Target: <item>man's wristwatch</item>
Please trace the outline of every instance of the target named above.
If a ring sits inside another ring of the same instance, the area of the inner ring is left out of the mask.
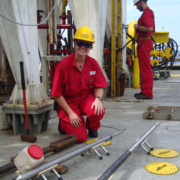
[[[102,99],[103,98],[99,96],[95,98],[99,98],[101,101]]]

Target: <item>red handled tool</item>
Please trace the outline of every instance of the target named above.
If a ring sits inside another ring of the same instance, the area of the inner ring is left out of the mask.
[[[24,73],[23,62],[20,62],[21,79],[22,88],[23,92],[24,108],[25,114],[26,130],[26,135],[25,133],[21,134],[21,139],[24,141],[28,142],[32,142],[32,143],[36,142],[37,139],[36,136],[35,136],[31,134],[30,135],[29,128],[28,119],[27,110],[26,97],[25,90],[25,86]]]

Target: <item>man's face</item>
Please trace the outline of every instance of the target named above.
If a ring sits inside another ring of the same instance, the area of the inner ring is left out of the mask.
[[[142,4],[141,6],[141,1],[140,1],[135,4],[137,8],[139,11],[143,11]]]
[[[92,43],[87,41],[77,40],[75,40],[75,46],[74,44],[75,48],[75,52],[80,55],[87,55],[92,48]]]

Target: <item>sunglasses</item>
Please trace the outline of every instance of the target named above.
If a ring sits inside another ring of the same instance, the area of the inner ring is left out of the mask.
[[[75,41],[76,45],[81,46],[79,47],[85,46],[83,47],[88,48],[92,47],[92,43],[85,42],[79,41]]]

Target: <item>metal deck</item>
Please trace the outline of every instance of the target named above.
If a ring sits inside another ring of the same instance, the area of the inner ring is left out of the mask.
[[[102,126],[99,130],[99,138],[114,134],[119,131],[113,128],[126,129],[126,131],[118,136],[114,137],[112,140],[112,144],[105,148],[110,152],[111,156],[106,156],[105,152],[100,148],[96,150],[103,156],[103,160],[99,160],[98,156],[94,152],[90,153],[83,157],[78,156],[62,164],[69,167],[69,171],[65,174],[62,175],[64,180],[95,180],[103,173],[128,149],[132,146],[134,142],[153,126],[158,120],[147,120],[143,119],[143,112],[145,112],[149,106],[180,106],[180,77],[171,77],[164,80],[158,80],[154,81],[154,96],[153,100],[136,101],[134,97],[134,93],[138,93],[139,89],[126,88],[124,97],[110,98],[102,102],[106,109],[106,113],[104,118],[102,121]],[[146,165],[152,162],[169,162],[175,164],[180,168],[180,157],[165,159],[159,158],[149,155],[139,146],[124,163],[123,165],[119,167],[113,175],[111,180],[156,180],[154,179],[163,180],[180,180],[180,172],[167,176],[152,174],[145,170]],[[160,125],[156,129],[148,138],[148,143],[156,149],[163,148],[173,149],[180,153],[180,121],[159,120]],[[22,142],[19,135],[13,136],[13,130],[7,130],[5,131],[0,131],[0,166],[4,165],[10,162],[10,157],[14,156],[24,148],[30,145],[28,142]],[[58,132],[57,128],[58,122],[58,118],[56,117],[49,121],[48,130],[37,136],[37,142],[35,143],[43,148],[50,145],[50,143],[62,137]],[[85,145],[85,143],[77,144],[68,149],[58,153],[45,156],[45,161],[47,162],[63,155]],[[10,172],[0,176],[0,180],[9,180],[17,177],[14,170]],[[58,177],[53,173],[50,172],[45,174],[46,178],[55,180]],[[36,179],[40,180],[41,178]]]

